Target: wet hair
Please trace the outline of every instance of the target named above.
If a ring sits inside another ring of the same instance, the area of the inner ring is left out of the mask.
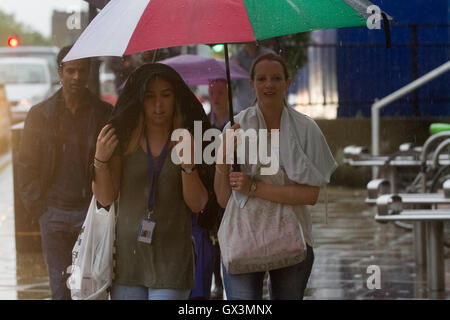
[[[250,72],[250,79],[254,81],[255,75],[255,70],[256,66],[259,62],[267,60],[270,61],[275,61],[280,63],[283,69],[284,75],[286,81],[289,77],[289,74],[287,66],[285,60],[280,56],[274,53],[268,52],[270,53],[265,53],[258,56],[254,61],[251,67]]]
[[[72,49],[73,45],[69,45],[62,48],[60,50],[57,56],[57,60],[56,60],[58,68],[63,68],[64,63],[62,61],[67,54]],[[88,64],[88,68],[90,68],[90,64],[91,60],[90,58],[86,58],[82,59],[85,60]]]
[[[139,102],[141,106],[141,110],[139,113],[136,125],[134,129],[131,132],[129,139],[126,144],[125,149],[125,155],[135,152],[139,144],[140,137],[144,134],[145,120],[145,113],[144,109],[145,101],[145,97],[148,85],[153,81],[158,80],[163,80],[169,83],[174,94],[175,99],[174,104],[174,109],[172,125],[172,130],[180,128],[183,126],[184,119],[183,114],[181,108],[181,97],[178,90],[176,90],[176,85],[173,79],[163,73],[155,73],[148,78],[139,89]],[[171,148],[176,144],[172,141],[169,146]]]
[[[138,140],[142,134],[145,117],[144,105],[146,88],[148,84],[155,79],[161,79],[166,81],[171,85],[175,95],[175,101],[173,129],[182,128],[187,128],[192,134],[194,131],[194,121],[198,120],[202,121],[204,131],[211,127],[202,105],[186,84],[179,74],[172,68],[167,65],[159,63],[151,63],[142,65],[131,73],[119,97],[109,120],[116,130],[116,135],[119,140],[120,150],[122,154],[127,154],[136,149]]]
[[[258,56],[254,61],[251,67],[250,72],[250,79],[254,81],[255,79],[255,69],[257,64],[262,61],[275,61],[281,64],[285,78],[284,80],[286,80],[290,78],[287,66],[285,60],[280,56],[274,53],[268,52],[270,53],[265,53]],[[257,103],[257,99],[255,96],[255,98],[251,105],[255,105]],[[284,104],[287,105],[287,102],[285,97],[284,102]]]
[[[133,71],[128,78],[108,121],[115,129],[115,133],[120,143],[114,155],[122,157],[126,154],[130,154],[137,150],[139,146],[139,140],[142,136],[145,123],[144,93],[150,81],[157,78],[162,79],[170,83],[175,93],[175,104],[179,103],[179,106],[175,105],[175,112],[174,116],[173,129],[178,127],[187,129],[192,134],[194,134],[195,121],[201,121],[202,134],[211,127],[202,105],[197,98],[178,73],[171,67],[167,65],[159,63],[150,63],[142,65]],[[198,173],[203,184],[208,191],[208,198],[214,200],[213,184],[214,180],[214,171],[213,167],[204,163],[199,165],[198,169]],[[209,142],[204,141],[202,145],[202,153]],[[171,147],[177,142],[171,141],[168,146]],[[209,201],[207,206],[212,206]]]

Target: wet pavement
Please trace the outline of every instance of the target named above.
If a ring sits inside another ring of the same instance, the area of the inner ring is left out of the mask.
[[[328,223],[325,225],[325,192],[322,191],[318,204],[312,208],[313,216],[313,233],[315,241],[315,261],[304,299],[450,299],[450,248],[445,248],[446,276],[447,291],[437,294],[429,293],[427,289],[426,274],[415,266],[412,231],[390,224],[381,224],[374,221],[374,209],[364,204],[366,193],[364,189],[352,189],[341,187],[328,187]],[[11,154],[0,156],[0,299],[50,299],[46,267],[41,253],[17,253],[15,246]],[[368,266],[378,266],[380,273],[380,288],[368,289],[373,282],[372,272],[368,272]],[[445,238],[449,239],[449,228],[447,224]]]
[[[368,207],[364,202],[366,191],[336,187],[328,189],[329,205],[328,224],[325,224],[323,199],[325,192],[321,192],[320,203],[314,207],[313,232],[315,239],[315,261],[311,277],[305,295],[305,299],[450,299],[450,250],[445,248],[446,278],[447,292],[435,293],[427,293],[426,271],[416,267],[415,262],[412,231],[397,226],[391,223],[387,224],[380,224],[374,220],[375,208]],[[368,283],[373,283],[369,266],[378,266],[380,273],[380,289],[368,289]],[[446,225],[446,240],[449,235],[449,229]]]

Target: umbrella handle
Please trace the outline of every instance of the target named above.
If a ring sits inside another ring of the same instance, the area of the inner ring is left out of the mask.
[[[234,124],[233,107],[231,80],[229,62],[229,58],[228,47],[227,43],[224,43],[225,62],[226,68],[227,83],[228,91],[229,114],[229,117],[231,126],[235,125]],[[232,171],[235,172],[241,172],[241,168],[239,164],[233,162],[232,167]],[[238,160],[237,159],[237,152],[235,149],[234,154],[234,161]]]

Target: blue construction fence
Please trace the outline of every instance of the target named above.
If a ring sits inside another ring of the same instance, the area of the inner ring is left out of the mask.
[[[450,60],[450,0],[412,0],[404,1],[382,0],[372,0],[373,3],[379,6],[395,19],[390,22],[391,30],[392,48],[386,48],[384,27],[379,30],[370,30],[364,27],[333,30],[315,31],[311,33],[311,42],[308,48],[298,48],[308,50],[308,63],[300,69],[294,79],[290,93],[301,97],[292,104],[305,105],[330,104],[338,106],[337,117],[370,117],[371,106],[376,99],[380,99],[401,88]],[[414,116],[418,117],[437,116],[450,116],[450,73],[446,73],[380,111],[382,116]]]
[[[410,24],[391,27],[392,41],[392,48],[387,49],[383,41],[351,42],[355,39],[364,39],[362,35],[367,34],[367,30],[338,31],[338,38],[340,42],[336,46],[337,73],[339,98],[338,117],[348,117],[359,116],[370,117],[370,108],[375,99],[380,99],[399,89],[450,60],[449,24]],[[450,73],[446,73],[397,101],[382,110],[381,116],[450,116]]]

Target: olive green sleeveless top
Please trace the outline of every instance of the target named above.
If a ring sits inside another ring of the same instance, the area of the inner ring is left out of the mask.
[[[193,246],[191,238],[191,213],[184,201],[182,191],[181,169],[171,161],[169,150],[164,163],[157,183],[154,212],[152,217],[156,223],[151,244],[137,242],[139,228],[142,220],[147,217],[147,205],[149,194],[149,177],[147,167],[147,156],[139,146],[137,151],[132,154],[123,157],[123,163],[116,229],[116,265],[115,284],[134,286],[140,285],[155,289],[193,289],[195,285],[193,263]],[[159,161],[158,157],[153,157],[153,163]]]

